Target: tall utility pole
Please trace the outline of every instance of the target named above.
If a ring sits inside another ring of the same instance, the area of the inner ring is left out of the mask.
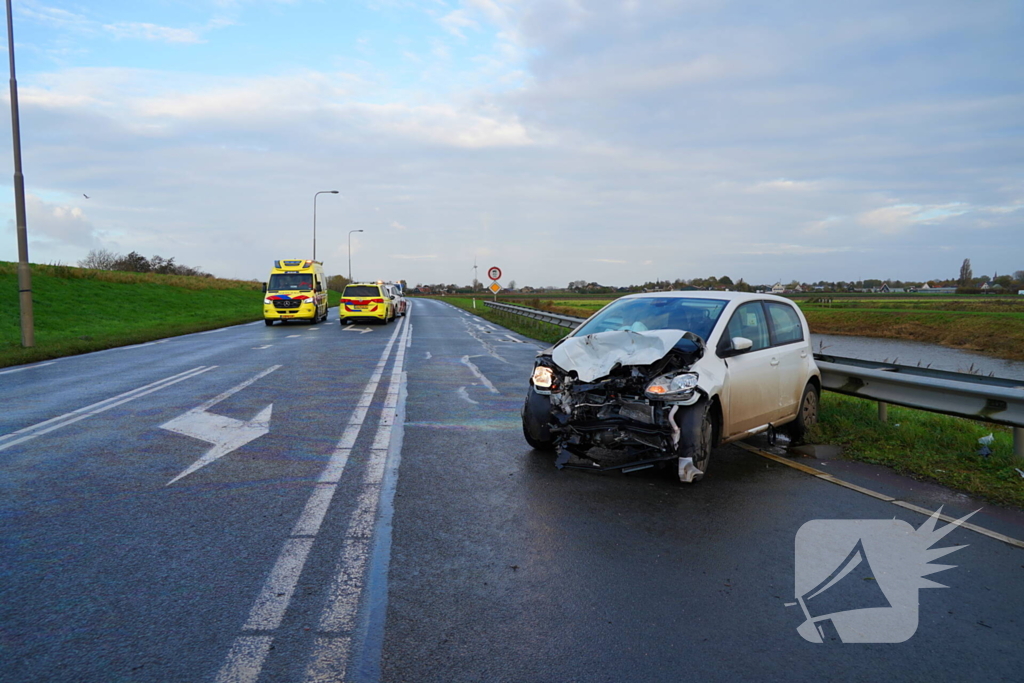
[[[12,8],[11,0],[6,0],[9,60],[10,68],[10,97],[12,117],[13,150],[14,158],[14,184],[16,215],[16,224],[19,262],[17,270],[18,278],[22,347],[34,347],[34,321],[32,305],[31,272],[29,264],[24,185],[21,156],[19,112],[15,68]]]

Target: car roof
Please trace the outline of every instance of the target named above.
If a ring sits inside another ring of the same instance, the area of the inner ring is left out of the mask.
[[[626,295],[619,299],[648,298],[678,298],[719,300],[728,302],[735,301],[741,302],[763,300],[772,300],[794,304],[787,298],[765,293],[758,294],[753,292],[688,290],[689,291],[674,291],[650,292]]]

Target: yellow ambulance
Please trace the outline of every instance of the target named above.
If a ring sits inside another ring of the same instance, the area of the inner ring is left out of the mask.
[[[314,260],[294,259],[276,260],[264,289],[264,305],[263,310],[265,325],[270,326],[277,320],[306,320],[314,324],[326,319],[328,307],[327,286],[322,263]]]

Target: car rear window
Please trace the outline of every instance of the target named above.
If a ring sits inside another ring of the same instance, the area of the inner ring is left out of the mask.
[[[378,298],[382,296],[378,286],[372,285],[350,285],[345,288],[343,296],[346,298]]]

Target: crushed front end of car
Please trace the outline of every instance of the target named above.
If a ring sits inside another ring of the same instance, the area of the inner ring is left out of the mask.
[[[595,470],[618,470],[626,472],[652,467],[659,463],[675,464],[689,435],[684,435],[682,410],[703,409],[706,399],[695,364],[703,355],[706,347],[701,336],[679,330],[665,330],[638,332],[623,330],[568,338],[549,352],[538,355],[531,381],[531,393],[524,408],[524,432],[532,446],[557,451],[556,466]],[[692,461],[679,466],[680,478],[690,482],[704,474],[693,467]]]

